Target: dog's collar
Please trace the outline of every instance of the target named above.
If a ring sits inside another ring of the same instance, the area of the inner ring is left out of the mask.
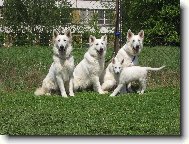
[[[134,61],[136,57],[137,56],[133,56],[132,62],[130,63],[134,62]]]

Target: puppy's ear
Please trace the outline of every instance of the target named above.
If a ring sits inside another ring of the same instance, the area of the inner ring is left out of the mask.
[[[144,31],[142,30],[137,34],[141,37],[140,38],[144,39]]]
[[[72,36],[71,31],[69,28],[68,30],[66,30],[64,34],[68,37],[70,38]]]
[[[90,35],[89,40],[90,45],[92,42],[93,44],[96,39],[95,36]]]
[[[129,29],[127,33],[127,40],[128,40],[132,38],[133,34],[130,29]]]
[[[124,58],[121,62],[121,66],[124,62]]]
[[[115,58],[112,59],[112,64],[115,64]]]
[[[107,43],[107,35],[105,33],[105,35],[100,38]]]
[[[53,30],[53,38],[56,38],[59,34],[56,30]]]

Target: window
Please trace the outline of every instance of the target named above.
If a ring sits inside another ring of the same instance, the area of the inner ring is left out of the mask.
[[[107,25],[111,24],[111,20],[108,16],[108,11],[106,10],[99,10],[98,13],[99,19],[98,20],[98,24],[103,25]]]
[[[84,9],[85,10],[80,10],[80,22],[84,24],[88,24],[89,22],[92,18],[95,12],[96,11],[92,10]]]

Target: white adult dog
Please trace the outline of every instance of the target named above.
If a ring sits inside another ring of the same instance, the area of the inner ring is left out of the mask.
[[[97,39],[93,36],[90,36],[89,39],[89,44],[90,46],[87,52],[85,53],[84,58],[76,67],[74,70],[73,77],[74,75],[74,90],[83,89],[93,86],[93,89],[99,93],[99,94],[103,94],[105,93],[101,88],[100,81],[99,83],[99,78],[104,70],[105,58],[107,47],[107,36],[105,35],[100,38],[102,39]]]
[[[146,88],[146,82],[147,72],[150,71],[156,71],[160,70],[166,66],[159,67],[161,68],[142,67],[138,66],[126,67],[123,66],[123,61],[120,62],[115,59],[113,59],[112,63],[114,75],[116,75],[116,81],[118,82],[117,87],[114,91],[110,96],[116,96],[118,92],[122,89],[124,85],[134,81],[136,81],[138,80],[140,84],[140,87],[137,93],[142,94],[143,94]]]
[[[123,66],[126,67],[136,65],[138,64],[138,56],[140,53],[143,47],[144,33],[144,31],[142,30],[137,34],[139,35],[135,35],[130,31],[132,30],[128,30],[127,35],[127,41],[125,45],[119,50],[116,56],[116,58],[120,61],[124,60]],[[112,66],[112,63],[110,63],[107,68],[106,68],[102,85],[102,89],[105,91],[108,91],[114,89],[112,88],[116,86],[116,81],[113,74],[111,70]],[[131,87],[131,83],[129,83],[128,86],[128,90],[131,91],[132,91]]]
[[[71,44],[72,40],[72,35],[70,30],[66,30],[64,34],[65,35],[58,35],[60,34],[56,31],[53,31],[53,40],[54,44],[53,49],[53,59],[54,61],[51,66],[47,75],[43,81],[42,86],[35,91],[35,95],[50,95],[52,90],[60,90],[61,94],[63,97],[67,97],[67,93],[68,91],[70,96],[74,96],[73,87],[73,80],[74,60],[72,54],[71,56],[72,46]]]

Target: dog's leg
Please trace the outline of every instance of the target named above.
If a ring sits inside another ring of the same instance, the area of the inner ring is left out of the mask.
[[[105,94],[106,92],[102,90],[99,80],[99,77],[97,76],[96,75],[93,79],[93,84],[94,90],[95,90],[100,94]]]
[[[131,92],[132,94],[133,91],[131,87],[131,82],[127,84],[127,88],[128,92]]]
[[[124,84],[121,90],[120,89],[120,93],[123,93],[121,94],[127,93],[127,88],[126,87],[128,86]]]
[[[125,84],[119,84],[112,94],[109,96],[113,96],[112,97],[117,95],[117,93],[121,90],[124,85]]]
[[[73,87],[73,78],[71,78],[69,82],[69,94],[70,96],[74,96]]]
[[[61,75],[59,74],[57,74],[56,77],[59,88],[61,92],[62,97],[67,97],[67,95],[65,89],[63,80]]]
[[[104,91],[108,91],[112,89],[116,84],[116,82],[111,80],[109,80],[105,81],[102,85],[102,90]]]
[[[140,90],[139,94],[144,94],[144,92],[146,88],[146,80],[147,79],[143,78],[139,80],[141,87],[141,92]]]

